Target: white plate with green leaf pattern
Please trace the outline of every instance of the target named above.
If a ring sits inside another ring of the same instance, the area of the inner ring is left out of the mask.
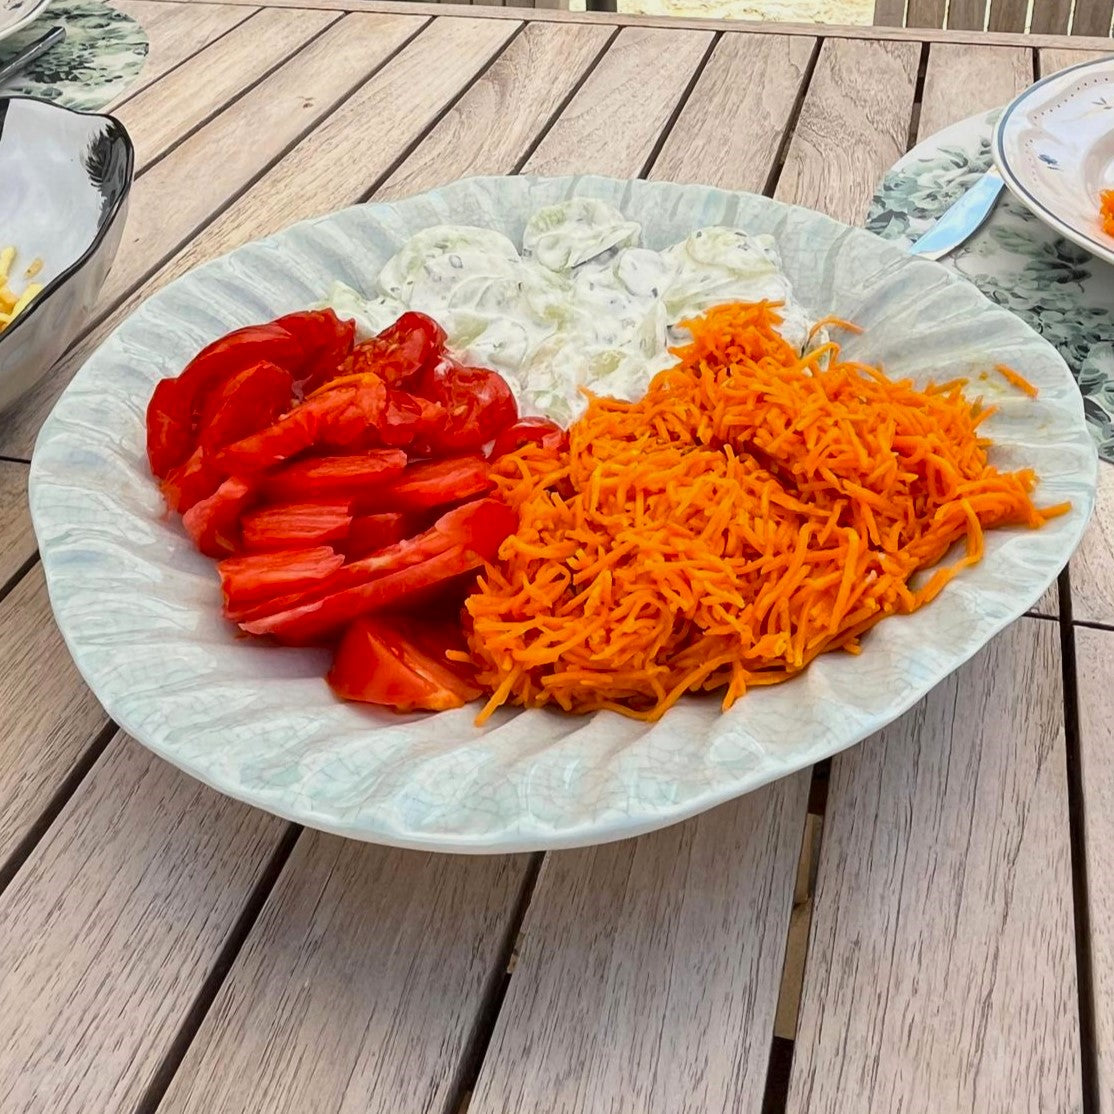
[[[30,505],[54,613],[79,670],[112,717],[143,744],[208,784],[236,798],[319,829],[392,845],[451,852],[503,852],[576,846],[629,837],[684,819],[851,746],[901,715],[1039,599],[1073,552],[1092,510],[1097,463],[1078,388],[1060,355],[1027,326],[947,269],[819,214],[757,196],[688,185],[581,177],[548,179],[512,177],[469,180],[396,202],[360,206],[306,222],[206,264],[156,293],[113,333],[77,374],[40,432],[31,469]],[[476,707],[409,717],[334,700],[325,682],[322,653],[245,642],[221,617],[217,572],[167,516],[145,460],[144,411],[155,381],[177,372],[202,345],[234,328],[314,304],[336,280],[367,292],[386,260],[417,231],[440,223],[497,229],[519,245],[528,216],[573,195],[601,198],[641,225],[645,246],[660,250],[702,227],[720,225],[773,235],[799,300],[816,318],[833,313],[865,328],[846,342],[845,353],[916,381],[978,375],[997,362],[1010,364],[1040,388],[1034,401],[993,378],[979,385],[999,407],[984,427],[995,442],[992,460],[1002,468],[1034,467],[1040,503],[1072,502],[1072,511],[1037,531],[1006,529],[989,533],[984,561],[959,575],[930,607],[881,623],[864,641],[861,655],[826,654],[792,682],[754,690],[724,715],[716,698],[688,697],[651,725],[606,712],[576,718],[549,711],[501,709],[481,728],[473,723]]]
[[[51,0],[0,0],[0,41],[14,34],[33,20],[47,8]]]

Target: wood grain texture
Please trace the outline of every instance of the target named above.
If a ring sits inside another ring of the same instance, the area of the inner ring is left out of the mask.
[[[114,6],[132,14],[142,23],[148,34],[149,48],[143,67],[135,82],[110,106],[111,110],[130,99],[186,60],[245,20],[258,9],[254,6],[239,6],[235,4],[142,4],[140,0],[120,0]],[[168,10],[154,21],[142,9],[160,11],[164,7]]]
[[[299,843],[159,1109],[160,1114],[255,1114],[260,1111],[295,1111],[299,1114],[455,1114],[449,1103],[464,1050],[487,990],[503,976],[508,938],[530,857],[432,855],[377,847],[306,831]]]
[[[1044,77],[1077,64],[1098,59],[1107,55],[1103,52],[1068,49],[1046,49],[1038,51],[1039,76]]]
[[[1027,46],[1034,49],[1061,46],[1062,36],[943,29],[939,25],[898,27],[781,21],[741,23],[737,20],[619,13],[522,9],[482,5],[470,11],[458,4],[449,3],[443,6],[430,0],[267,0],[267,6],[323,9],[359,12],[383,12],[438,16],[465,14],[487,19],[518,19],[573,23],[706,30],[717,32],[758,34],[797,34],[814,37],[904,42],[948,42],[994,45]],[[1079,49],[1110,50],[1104,37],[1090,36],[1078,42]],[[225,0],[230,5],[257,5],[260,0]],[[170,0],[149,0],[153,3],[164,3]]]
[[[933,1114],[943,1111],[1068,1114],[1082,1109],[1059,631],[1054,623],[1025,618],[1010,628],[896,724],[833,761],[788,1109],[791,1114],[873,1114],[878,1111]]]
[[[441,118],[415,151],[395,170],[375,195],[377,200],[417,193],[467,176],[510,173],[525,156],[533,142],[602,51],[614,32],[604,27],[538,23],[527,26],[471,88]]]
[[[10,581],[35,553],[36,546],[27,505],[26,491],[28,470],[25,464],[0,460],[0,596]]]
[[[284,822],[225,798],[169,766],[122,735],[118,737],[95,765],[45,837],[0,898],[0,1001],[21,1005],[0,1011],[0,1107],[8,1114],[86,1114],[91,1111],[132,1111],[145,1091],[286,827]]]
[[[1031,32],[1038,34],[1065,34],[1068,30],[1072,4],[1072,0],[1037,0],[1033,6],[1031,25]],[[991,30],[998,30],[993,25],[993,10]]]
[[[513,975],[468,1114],[607,1112],[611,1114],[701,1114],[760,1111],[808,785],[807,771],[687,822],[635,840],[549,855],[530,906]]]
[[[1114,10],[1114,0],[1076,0],[1070,33],[1074,36],[1109,36],[1111,32],[1112,14]]]
[[[824,41],[775,193],[777,199],[817,209],[850,224],[859,224],[865,215],[877,183],[906,148],[920,50],[912,44],[829,39]]]
[[[538,174],[596,173],[618,177],[635,177],[641,174],[651,152],[713,40],[711,33],[634,28],[626,28],[615,38],[602,59],[526,163],[523,171]]]
[[[256,13],[197,54],[192,59],[123,104],[114,114],[124,123],[135,145],[137,173],[260,79],[341,15],[337,13],[267,8]]]
[[[1078,693],[1080,766],[1083,794],[1084,850],[1087,866],[1087,897],[1089,914],[1095,1032],[1099,1103],[1097,1114],[1110,1114],[1114,1093],[1114,875],[1109,868],[1111,847],[1114,843],[1114,725],[1109,710],[1111,690],[1114,686],[1114,631],[1075,628],[1077,689]]]
[[[907,0],[876,0],[873,17],[875,24],[882,26],[894,26],[899,27],[904,26]]]
[[[910,28],[943,28],[945,19],[946,5],[946,0],[908,0],[907,9],[906,25]]]
[[[935,44],[930,47],[922,96],[921,113],[918,128],[918,140],[923,140],[953,123],[979,112],[1006,104],[1033,81],[1033,52],[1019,48],[985,47],[949,44]]]
[[[1070,563],[1069,570],[1073,620],[1114,627],[1114,467],[1099,462],[1095,510],[1080,545]]]
[[[703,182],[731,189],[763,192],[780,149],[816,43],[804,37],[736,35],[724,35],[718,43],[651,168],[650,178],[678,182]]]
[[[990,0],[988,28],[993,31],[1012,32],[1025,32],[1030,0]],[[1046,6],[1053,7],[1061,6],[1058,0],[1039,0],[1034,6],[1034,12]],[[1065,26],[1058,31],[1067,30]]]
[[[949,28],[965,30],[983,30],[985,26],[987,4],[989,0],[949,0],[947,24]]]
[[[323,119],[420,25],[401,17],[382,24],[381,19],[361,17],[337,23],[159,161],[137,180],[130,194],[128,219],[115,263],[101,294],[101,304],[113,304],[142,277],[185,242],[220,208],[270,165],[315,124]]]
[[[1047,617],[1055,617],[1059,615],[1059,595],[1057,582],[1054,582],[1031,610],[1031,614]]]
[[[33,828],[65,779],[106,724],[107,717],[78,674],[65,647],[51,613],[41,566],[35,565],[0,603],[0,752],[0,869]]]

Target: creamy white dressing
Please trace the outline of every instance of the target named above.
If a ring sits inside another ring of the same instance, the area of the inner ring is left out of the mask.
[[[631,400],[640,399],[653,375],[674,362],[667,349],[685,338],[679,323],[721,303],[767,300],[784,302],[782,335],[800,350],[806,342],[811,320],[794,298],[773,238],[719,226],[699,230],[660,253],[639,246],[641,227],[604,202],[579,197],[535,212],[526,227],[521,251],[500,232],[467,226],[437,226],[418,233],[386,264],[377,279],[375,296],[366,298],[341,282],[334,285],[325,303],[342,316],[355,318],[361,339],[379,332],[409,308],[429,314],[446,330],[450,349],[465,363],[494,368],[508,380],[523,414],[543,415],[568,426],[586,407],[583,387],[596,394]]]

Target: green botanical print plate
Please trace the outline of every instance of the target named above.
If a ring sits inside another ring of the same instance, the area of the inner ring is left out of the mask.
[[[116,98],[133,83],[139,74],[148,51],[148,39],[142,27],[135,19],[96,0],[56,0],[32,22],[0,43],[0,66],[11,58],[21,49],[57,25],[65,25],[67,38],[49,50],[0,92],[24,94],[85,111],[96,111]]]
[[[1081,390],[1088,424],[1103,459],[1114,464],[1114,269],[1047,226],[1006,191],[983,228],[943,262],[970,280],[991,300],[1013,311],[1056,347],[1073,372]],[[910,245],[991,166],[991,135],[999,110],[959,122],[913,148],[886,176],[873,201],[866,228],[888,240]]]

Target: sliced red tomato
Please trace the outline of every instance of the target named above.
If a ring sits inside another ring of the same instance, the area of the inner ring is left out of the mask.
[[[352,523],[350,504],[346,499],[324,502],[286,503],[261,507],[245,515],[241,522],[242,548],[253,551],[282,550],[304,546],[320,546],[327,542],[342,541],[347,537]]]
[[[505,428],[497,436],[488,457],[493,460],[513,452],[527,444],[537,444],[546,449],[559,450],[567,444],[567,433],[563,428],[549,419],[542,417],[526,417]]]
[[[339,318],[331,308],[297,312],[277,319],[274,323],[287,330],[302,348],[303,354],[297,377],[309,384],[332,377],[350,354],[354,345],[356,328],[354,320]]]
[[[402,476],[407,462],[406,454],[400,449],[381,449],[355,455],[305,458],[286,465],[269,477],[266,483],[266,492],[274,499],[307,500],[354,497],[370,489],[374,490]]]
[[[409,465],[401,477],[367,496],[366,506],[359,506],[359,510],[396,510],[417,512],[461,501],[488,492],[494,487],[488,464],[479,456],[464,456]]]
[[[218,565],[226,607],[237,608],[254,601],[282,594],[308,590],[326,579],[340,568],[344,561],[343,556],[327,546],[319,546],[232,557],[222,560]]]
[[[212,390],[204,401],[199,422],[199,445],[205,452],[212,453],[273,423],[289,406],[292,400],[293,378],[290,372],[269,361],[260,361],[230,376]]]
[[[428,366],[440,357],[445,341],[445,333],[437,323],[424,314],[411,311],[404,314],[393,324],[371,339],[355,346],[349,358],[338,373],[345,376],[370,371],[375,373],[392,385],[399,385],[414,379]]]
[[[338,646],[328,680],[335,693],[342,698],[390,707],[400,712],[439,711],[460,707],[479,696],[482,690],[452,672],[444,660],[416,644],[407,625],[405,634],[397,626],[378,619],[363,618],[352,624]]]
[[[238,547],[239,522],[244,511],[250,504],[255,495],[254,486],[238,478],[229,478],[222,483],[212,495],[195,503],[183,514],[183,525],[199,550],[207,556],[221,558],[236,551]]]
[[[390,388],[387,393],[387,404],[377,431],[384,445],[406,447],[418,442],[426,443],[444,423],[445,417],[444,411],[440,404],[395,388]]]
[[[440,428],[429,437],[429,445],[436,454],[455,453],[478,449],[516,421],[518,415],[517,404],[507,382],[496,372],[482,368],[466,367],[449,358],[442,358],[422,377],[421,394],[443,406],[445,416]]]
[[[171,469],[160,485],[163,494],[169,508],[183,514],[197,503],[213,494],[228,475],[200,446],[181,464]]]
[[[377,428],[386,405],[386,389],[381,380],[371,377],[366,382],[346,387],[307,399],[272,425],[223,449],[218,456],[219,463],[230,472],[249,474],[267,470],[310,448],[355,448],[377,438]]]
[[[360,515],[353,518],[345,542],[345,551],[350,561],[363,557],[401,541],[415,533],[413,520],[406,515],[399,512],[388,512],[380,514]]]
[[[409,600],[448,580],[480,567],[484,561],[479,555],[463,546],[456,546],[430,559],[374,579],[268,615],[241,621],[240,625],[248,634],[272,636],[287,644],[304,645],[325,640],[358,617],[374,612],[405,607]]]
[[[191,361],[177,378],[160,382],[152,396],[147,413],[147,443],[149,462],[155,475],[163,479],[172,468],[183,463],[196,444],[196,425],[206,398],[211,390],[226,379],[261,361],[268,361],[287,369],[299,367],[304,355],[301,346],[286,329],[274,323],[237,330],[208,345]],[[173,381],[173,387],[163,385]]]

